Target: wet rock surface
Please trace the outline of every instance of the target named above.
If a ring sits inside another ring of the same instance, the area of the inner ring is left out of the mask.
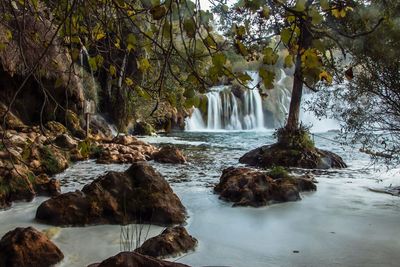
[[[0,241],[0,267],[43,267],[52,266],[62,260],[64,256],[60,249],[55,245],[42,233],[29,226],[28,228],[18,228],[5,234]]]
[[[106,164],[117,163],[132,163],[140,161],[144,161],[152,159],[154,153],[157,152],[157,148],[132,136],[117,136],[112,141],[99,144],[100,152],[96,163]]]
[[[48,200],[41,204],[38,209],[36,215],[36,219],[49,224],[56,225],[117,224],[125,224],[139,221],[162,225],[167,225],[183,223],[186,217],[185,209],[179,199],[174,193],[165,179],[152,167],[145,162],[137,162],[124,172],[109,172],[105,175],[98,178],[90,184],[85,186],[81,191],[66,193]]]
[[[197,244],[197,240],[193,237],[189,235],[185,228],[181,226],[170,228],[165,229],[161,234],[151,238],[145,241],[140,247],[135,250],[135,252],[145,255],[151,256],[157,258],[174,257],[178,256],[183,253],[193,250]]]
[[[234,202],[233,206],[249,206],[258,207],[267,205],[270,203],[279,202],[296,201],[301,199],[299,192],[304,191],[313,191],[317,188],[310,178],[293,177],[289,177],[274,179],[268,176],[266,172],[256,170],[242,167],[238,168],[231,167],[224,170],[219,183],[215,186],[214,191],[219,194],[221,199],[232,202]]]
[[[177,148],[173,146],[169,145],[165,146],[163,146],[160,150],[154,153],[153,156],[154,160],[161,163],[182,164],[186,163],[186,159],[183,153]]]
[[[257,148],[247,153],[240,158],[239,162],[247,165],[265,168],[269,168],[275,166],[296,167],[300,168],[313,169],[346,168],[347,166],[341,157],[332,152],[327,151],[315,148],[301,148],[303,149],[288,148],[279,144],[275,144],[271,145],[268,145]]]
[[[122,252],[118,254],[103,261],[104,262],[89,265],[88,267],[189,267],[188,265],[172,262],[160,260],[154,258],[149,256],[142,255],[138,253],[132,252]]]

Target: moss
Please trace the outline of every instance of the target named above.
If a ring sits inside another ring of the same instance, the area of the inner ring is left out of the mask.
[[[10,186],[10,185],[4,182],[0,182],[0,198],[6,197],[10,192],[11,191]]]
[[[273,168],[268,172],[267,171],[267,175],[274,179],[287,178],[291,177],[290,176],[288,172],[284,167],[280,166],[277,166]]]
[[[155,131],[154,129],[149,123],[145,122],[137,122],[134,128],[134,134],[137,135],[151,135],[156,132]]]
[[[59,173],[62,169],[54,154],[49,147],[45,146],[40,149],[42,165],[44,166],[46,173],[50,174],[54,174]]]
[[[98,158],[101,154],[103,151],[103,149],[101,147],[94,144],[92,142],[89,138],[85,140],[78,143],[78,149],[83,157],[86,158]]]

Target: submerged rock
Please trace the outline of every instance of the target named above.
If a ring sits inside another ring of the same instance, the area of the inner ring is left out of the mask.
[[[122,252],[118,254],[103,261],[104,262],[89,265],[88,267],[189,267],[188,265],[172,262],[160,260],[154,258],[149,256],[142,255],[138,253],[132,252]]]
[[[153,156],[154,160],[161,163],[181,164],[182,164],[186,163],[186,159],[182,152],[177,148],[173,146],[168,145],[163,147],[159,150],[160,151],[154,153]]]
[[[304,191],[313,191],[317,189],[311,179],[291,177],[289,177],[274,179],[268,176],[266,172],[251,169],[242,167],[238,168],[231,167],[224,170],[219,183],[214,187],[215,192],[219,194],[221,199],[234,202],[234,206],[250,206],[257,207],[264,206],[271,202],[279,202],[296,201],[301,199],[299,192]]]
[[[7,233],[0,241],[0,267],[43,267],[52,266],[62,260],[64,256],[60,249],[55,245],[42,233],[29,226],[28,228],[17,228],[14,230]]]
[[[296,167],[300,168],[315,169],[342,168],[346,168],[347,166],[341,157],[332,152],[327,151],[314,148],[304,148],[300,149],[296,148],[289,148],[276,143],[272,145],[266,145],[255,149],[247,153],[240,158],[239,162],[247,165],[265,168],[269,168],[275,166]]]
[[[181,226],[177,226],[177,227],[165,229],[160,235],[151,238],[145,241],[140,247],[135,250],[135,252],[146,255],[158,258],[175,257],[181,254],[189,251],[194,249],[197,244],[197,240],[190,235],[188,233],[185,228]]]
[[[156,170],[145,162],[137,162],[124,172],[109,172],[105,175],[99,177],[90,184],[85,186],[81,191],[67,193],[50,199],[42,203],[39,207],[36,214],[36,219],[52,225],[76,225],[99,224],[125,224],[139,221],[162,225],[178,224],[184,222],[186,215],[184,207],[167,182]]]

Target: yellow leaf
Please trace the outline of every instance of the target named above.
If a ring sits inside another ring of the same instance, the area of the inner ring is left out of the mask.
[[[291,68],[293,65],[293,56],[291,55],[287,55],[284,60],[284,68]]]
[[[100,32],[96,34],[96,39],[97,41],[102,39],[107,35],[103,32]]]
[[[322,71],[319,75],[320,80],[323,81],[324,81],[329,84],[332,84],[333,79],[331,75],[326,71]]]
[[[125,84],[128,86],[132,86],[134,84],[133,80],[127,77],[125,80]]]
[[[109,73],[114,77],[116,76],[116,71],[117,71],[115,66],[114,65],[110,65],[109,69]]]
[[[13,35],[11,31],[10,30],[6,30],[6,34],[5,35],[8,41],[11,41],[13,37]]]
[[[140,59],[137,63],[139,71],[140,69],[143,72],[148,70],[150,67],[151,66],[147,58],[144,58]]]

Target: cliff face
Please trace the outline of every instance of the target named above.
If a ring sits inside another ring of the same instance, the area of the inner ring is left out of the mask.
[[[7,106],[12,102],[12,111],[22,119],[24,123],[31,124],[39,122],[41,114],[44,121],[56,119],[63,115],[61,110],[66,107],[79,113],[82,108],[82,104],[84,100],[82,83],[74,68],[71,57],[58,36],[58,29],[53,24],[46,8],[41,5],[37,10],[29,9],[25,10],[15,9],[9,14],[15,14],[4,24],[0,25],[0,99]]]

